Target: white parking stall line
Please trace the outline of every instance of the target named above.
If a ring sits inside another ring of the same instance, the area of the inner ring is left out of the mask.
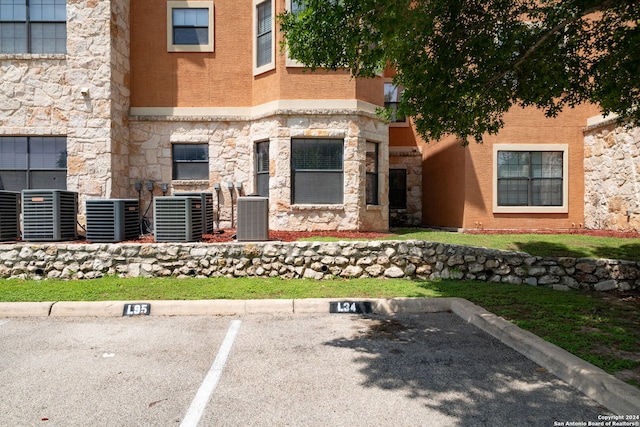
[[[181,427],[193,427],[197,426],[212,395],[218,383],[235,339],[239,330],[241,324],[241,320],[233,320],[222,343],[217,355],[212,365],[203,382],[197,392],[181,424]]]

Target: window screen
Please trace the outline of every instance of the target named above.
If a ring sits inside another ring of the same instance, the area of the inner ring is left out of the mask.
[[[378,205],[378,144],[367,141],[366,148],[366,204],[371,205]]]
[[[209,180],[209,165],[208,144],[175,144],[173,147],[173,180]]]
[[[256,185],[257,189],[256,194],[265,197],[269,197],[269,141],[261,142],[256,144]]]
[[[563,206],[563,153],[558,151],[548,152],[510,151],[498,151],[498,163],[497,167],[498,179],[498,206]]]
[[[272,61],[272,17],[271,0],[268,0],[257,5],[257,32],[256,30],[257,40],[256,65],[259,67],[268,64]]]
[[[205,8],[172,8],[173,36],[173,43],[179,45],[205,45],[209,43],[209,9]]]
[[[66,189],[67,160],[66,137],[56,136],[35,136],[31,137],[13,136],[0,137],[0,189],[4,190],[19,191],[26,189]]]
[[[343,204],[344,183],[343,174],[343,140],[301,139],[292,139],[291,163],[292,177],[292,204]]]
[[[0,53],[66,53],[66,0],[0,0]]]

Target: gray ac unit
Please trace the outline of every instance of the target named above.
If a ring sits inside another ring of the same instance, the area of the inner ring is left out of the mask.
[[[202,240],[203,230],[202,205],[201,197],[189,196],[164,196],[154,198],[154,225],[155,241],[160,242],[185,242]]]
[[[203,234],[212,234],[214,231],[214,218],[213,197],[213,193],[201,192],[179,192],[174,194],[174,196],[194,196],[201,197],[201,201],[203,213]]]
[[[0,191],[0,241],[7,240],[16,240],[19,236],[20,197],[20,192]]]
[[[59,190],[44,189],[42,190],[22,190],[22,201],[23,239],[30,241],[50,241],[73,240],[77,239],[77,206],[78,192]]]
[[[139,202],[135,199],[88,199],[86,202],[86,240],[93,242],[119,242],[125,240],[129,240],[138,238],[140,234],[139,225]]]
[[[237,226],[236,237],[238,241],[264,241],[269,239],[268,210],[269,212],[268,198],[255,196],[248,196],[244,197],[239,197],[237,201]]]

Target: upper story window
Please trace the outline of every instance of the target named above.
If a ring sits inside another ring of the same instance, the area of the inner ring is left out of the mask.
[[[24,189],[57,189],[66,190],[67,158],[66,136],[1,136],[0,141],[0,190],[20,191]]]
[[[385,106],[391,110],[391,123],[405,123],[407,119],[403,116],[399,115],[397,111],[401,96],[402,92],[402,87],[397,86],[390,82],[384,82],[384,100]]]
[[[66,53],[66,0],[0,0],[0,53],[20,53],[53,54]]]
[[[172,148],[173,156],[173,171],[172,178],[175,180],[209,180],[209,163],[208,144],[174,144]]]
[[[494,146],[495,172],[494,201],[494,212],[536,212],[563,213],[567,211],[568,183],[567,179],[568,169],[566,159],[567,146],[562,144],[516,145],[498,145]]]
[[[275,38],[273,32],[274,22],[274,5],[272,0],[268,0],[264,1],[254,0],[254,74],[258,74],[273,69],[275,66],[274,54],[275,50]]]
[[[204,1],[167,1],[167,50],[171,52],[214,52],[214,7],[212,2]]]

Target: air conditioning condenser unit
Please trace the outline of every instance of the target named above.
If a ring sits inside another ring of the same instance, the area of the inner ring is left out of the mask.
[[[154,198],[154,225],[155,241],[160,242],[185,242],[198,241],[202,239],[203,229],[202,206],[201,197],[189,196],[163,196]]]
[[[78,193],[64,190],[52,190],[48,189],[40,190],[22,190],[22,200],[23,240],[32,241],[50,241],[77,240],[77,205]]]
[[[267,197],[251,196],[239,197],[237,201],[237,226],[236,235],[237,241],[264,241],[269,240],[269,225],[268,216],[269,206]]]
[[[19,229],[20,225],[19,221],[20,211],[20,193],[8,191],[0,191],[0,241],[7,240],[16,240],[19,236]]]
[[[140,233],[139,220],[139,202],[135,199],[88,199],[86,202],[86,237],[87,241],[96,242],[117,242],[139,238]]]
[[[203,234],[213,234],[214,230],[214,218],[213,197],[213,193],[203,192],[179,192],[174,194],[174,196],[196,196],[201,198],[201,202],[203,214]]]

